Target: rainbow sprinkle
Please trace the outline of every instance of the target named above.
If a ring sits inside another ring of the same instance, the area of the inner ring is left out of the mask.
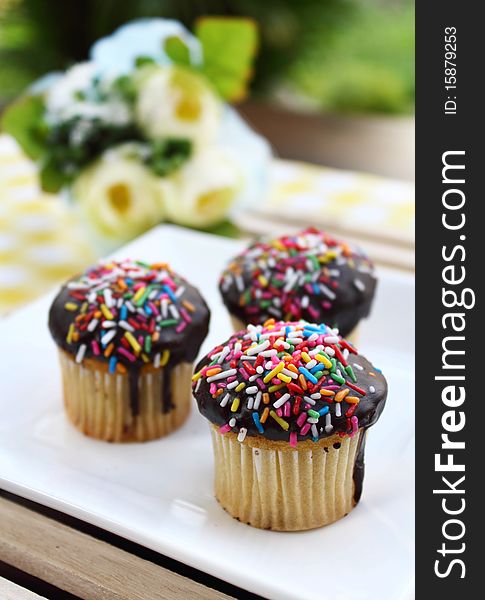
[[[364,396],[377,392],[375,385],[364,389],[355,383],[357,379],[353,369],[345,368],[353,359],[357,374],[373,375],[374,371],[366,369],[356,362],[357,350],[339,336],[337,331],[323,324],[313,324],[305,322],[280,322],[270,319],[263,325],[248,325],[248,329],[237,333],[224,345],[218,346],[201,361],[192,381],[195,398],[206,398],[208,393],[217,405],[213,412],[225,421],[218,430],[223,434],[235,430],[241,443],[248,435],[264,435],[267,427],[277,428],[280,433],[278,439],[287,439],[293,448],[299,440],[310,438],[315,441],[334,434],[353,437],[359,428],[359,418],[354,414]]]
[[[236,297],[246,322],[257,324],[271,318],[293,321],[304,319],[328,321],[325,316],[333,307],[338,295],[341,282],[342,265],[347,265],[356,271],[350,284],[356,295],[364,298],[369,277],[373,278],[373,265],[366,255],[359,249],[337,240],[331,236],[314,228],[309,228],[295,235],[286,236],[268,241],[259,241],[253,244],[231,262],[222,275],[219,285],[225,301],[230,297]]]

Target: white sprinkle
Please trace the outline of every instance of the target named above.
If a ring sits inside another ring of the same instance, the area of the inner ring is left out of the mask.
[[[230,398],[230,394],[228,393],[227,392],[221,401],[220,404],[221,407],[225,407],[227,404]]]
[[[77,353],[76,355],[75,362],[77,363],[81,363],[83,359],[87,348],[86,344],[82,344],[79,348]]]
[[[167,298],[163,298],[161,301],[161,310],[162,316],[164,320],[166,319],[168,315],[167,310],[168,302]]]
[[[89,332],[93,332],[96,328],[99,322],[99,320],[95,318],[93,318],[90,322],[87,328],[87,329]]]
[[[251,356],[257,354],[266,350],[270,345],[270,342],[271,341],[267,340],[263,342],[263,343],[253,347],[250,347],[246,352],[247,355]]]
[[[253,408],[254,400],[254,396],[249,396],[248,400],[247,405],[248,410],[252,410]]]
[[[349,354],[350,354],[348,349],[346,348],[345,347],[342,353],[345,360],[347,360],[349,356]]]
[[[306,368],[309,370],[316,366],[317,365],[317,361],[314,359],[313,359],[306,364]]]
[[[252,356],[242,355],[240,358],[240,360],[244,360],[253,361],[257,360],[257,358],[256,356]]]
[[[233,427],[236,425],[236,417],[235,419],[234,417],[230,419],[229,424],[232,428]]]
[[[236,286],[239,292],[243,292],[244,290],[244,283],[242,278],[241,275],[236,275],[235,278]]]
[[[308,396],[304,396],[304,400],[311,405],[315,405],[317,403],[312,398]]]
[[[231,390],[237,387],[240,383],[238,380],[236,380],[228,384],[227,385],[227,389],[230,390]]]
[[[353,283],[354,283],[355,286],[359,291],[364,292],[365,290],[365,285],[362,281],[358,279],[354,279]]]
[[[335,350],[332,348],[328,346],[323,350],[331,357],[335,356]]]
[[[155,368],[159,368],[160,367],[160,363],[161,357],[160,353],[158,353],[154,356],[154,360],[153,363]]]
[[[114,303],[111,290],[108,288],[107,287],[104,291],[103,296],[104,294],[105,303],[108,308],[112,308],[114,304]]]
[[[298,337],[294,337],[289,340],[293,345],[297,345],[302,343],[303,342],[303,338]],[[283,344],[283,345],[288,347],[287,350],[289,348],[289,343]]]
[[[170,312],[174,319],[179,320],[180,316],[178,311],[175,305],[174,304],[170,304],[168,307],[169,312]]]
[[[301,307],[303,308],[307,308],[309,305],[309,298],[308,296],[304,296],[301,301]]]
[[[292,378],[292,379],[296,379],[298,378],[298,374],[294,373],[294,372],[287,369],[283,368],[281,372],[285,375]]]
[[[262,392],[260,391],[257,392],[254,402],[254,410],[258,410],[259,408],[262,396]]]
[[[279,408],[290,398],[290,394],[288,393],[286,393],[273,403],[273,405],[275,408]]]
[[[246,394],[256,394],[259,390],[258,386],[249,386],[251,387],[246,387],[245,390]]]
[[[135,308],[131,301],[127,301],[126,300],[125,305],[130,312],[135,312]]]
[[[101,339],[101,341],[103,345],[107,345],[115,336],[116,334],[116,330],[112,329],[111,328]]]
[[[239,442],[243,442],[245,438],[247,433],[247,429],[241,426],[237,439]]]
[[[332,290],[322,283],[320,284],[320,288],[323,294],[331,300],[333,300],[336,298],[336,294]]]
[[[197,393],[200,387],[202,380],[202,378],[199,378],[196,383],[194,391],[196,392],[194,393]]]
[[[258,378],[258,374],[254,374],[256,375],[251,375],[249,378],[249,382],[253,382]]]
[[[331,417],[330,413],[327,413],[325,416],[325,431],[326,433],[330,433],[333,429],[333,425],[331,423]]]
[[[264,370],[263,366],[260,365],[256,367],[256,370],[258,374],[262,374],[264,371]]]
[[[339,403],[337,403],[335,407],[335,415],[338,417],[342,416],[341,415],[341,404]]]
[[[374,386],[370,385],[372,386],[369,386],[369,390],[371,393],[375,393],[376,390]]]
[[[315,393],[311,395],[311,398],[315,400],[317,400],[321,398],[321,394],[319,393]]]
[[[178,298],[182,296],[185,291],[186,288],[183,285],[176,290],[174,294],[176,298]]]
[[[313,437],[316,438],[318,437],[318,430],[316,426],[316,424],[313,424],[311,428],[312,434]]]
[[[353,363],[353,366],[359,370],[359,371],[363,371],[364,369],[361,365],[357,363]]]
[[[225,371],[222,371],[214,375],[207,378],[207,382],[210,383],[217,380],[224,379],[236,374],[237,373],[237,369],[229,369]]]
[[[327,344],[334,344],[339,343],[340,340],[338,336],[328,336],[324,337],[324,342]]]
[[[117,326],[117,323],[114,321],[109,321],[107,320],[102,323],[102,328],[107,329],[109,329]]]
[[[230,350],[229,346],[225,346],[221,352],[219,357],[217,361],[219,365],[221,363],[222,363],[226,356],[229,354]]]
[[[313,424],[317,424],[319,420],[319,419],[311,417],[309,417],[308,419],[307,417],[307,422]]]
[[[135,330],[129,323],[123,320],[118,322],[119,326],[127,331],[134,332]]]
[[[234,347],[234,353],[237,353],[241,351],[242,347],[241,343],[239,342],[237,342]]]
[[[307,339],[308,342],[312,342],[319,338],[319,334],[315,332],[316,333],[311,334]]]

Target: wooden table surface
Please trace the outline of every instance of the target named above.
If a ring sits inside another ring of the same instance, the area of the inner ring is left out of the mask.
[[[225,582],[100,529],[0,490],[0,600],[39,598],[105,600],[135,599],[196,600],[258,597]],[[412,119],[346,118],[331,116],[317,117],[294,115],[260,105],[247,105],[241,110],[261,132],[268,137],[280,156],[352,169],[367,170],[374,173],[406,179],[413,179],[414,127]]]

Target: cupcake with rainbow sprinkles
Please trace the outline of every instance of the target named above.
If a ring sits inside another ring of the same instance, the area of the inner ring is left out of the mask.
[[[153,264],[130,260],[120,261],[103,261],[66,283],[53,301],[49,315],[49,329],[58,347],[62,374],[64,404],[70,421],[87,436],[115,442],[152,440],[167,434],[180,426],[189,414],[191,401],[190,379],[194,360],[208,331],[209,309],[197,289],[163,263]]]
[[[229,514],[243,522],[259,528],[286,531],[311,529],[332,523],[349,513],[361,497],[364,472],[364,450],[367,430],[378,420],[386,402],[387,384],[383,375],[347,341],[326,325],[268,320],[264,325],[250,325],[213,350],[198,363],[193,379],[193,390],[200,412],[209,420],[215,459],[215,491],[218,501]]]
[[[274,239],[263,239],[252,244],[230,262],[222,274],[219,285],[222,298],[232,318],[234,330],[238,331],[248,323],[261,324],[270,318],[292,321],[303,319],[316,323],[324,322],[333,327],[337,327],[342,335],[349,336],[354,332],[360,320],[369,315],[376,287],[376,280],[373,264],[362,250],[314,228],[309,228],[293,235],[287,235]]]

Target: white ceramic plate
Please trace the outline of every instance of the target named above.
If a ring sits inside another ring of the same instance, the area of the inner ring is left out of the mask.
[[[0,323],[0,486],[9,491],[79,518],[251,591],[272,599],[395,600],[413,597],[414,491],[413,456],[414,278],[389,271],[381,271],[379,288],[372,316],[363,326],[360,347],[388,377],[390,393],[382,418],[370,433],[366,450],[366,474],[362,499],[357,508],[341,521],[322,529],[300,533],[281,533],[257,530],[230,518],[213,498],[212,452],[208,427],[195,408],[189,420],[179,431],[161,440],[143,444],[116,445],[88,439],[74,429],[64,417],[56,350],[46,326],[48,308],[54,294],[44,297]],[[240,250],[242,243],[166,226],[157,228],[122,249],[116,255],[147,260],[166,260],[202,290],[212,310],[211,328],[202,353],[229,336],[230,324],[217,292],[217,277],[228,258]]]

